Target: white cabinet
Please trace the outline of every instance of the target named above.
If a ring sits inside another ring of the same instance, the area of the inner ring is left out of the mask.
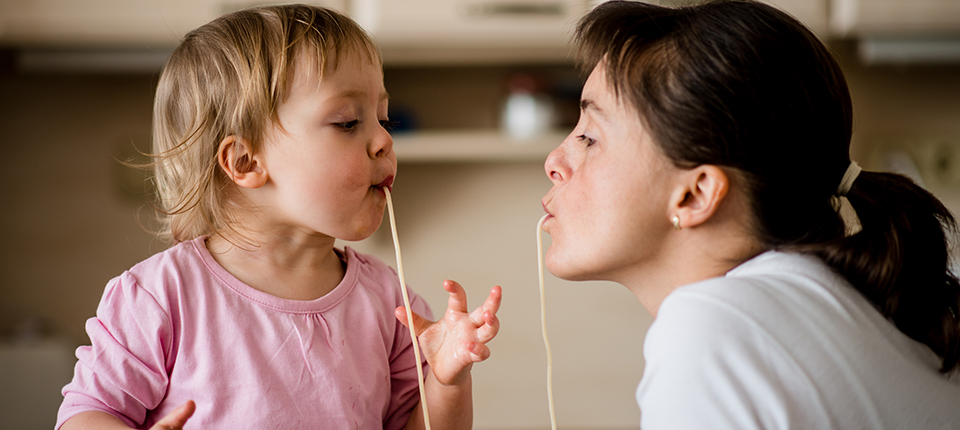
[[[385,60],[389,63],[472,62],[515,60],[526,62],[566,58],[569,53],[569,42],[577,21],[592,7],[590,0],[352,0],[351,15],[375,37],[384,50]]]
[[[141,46],[147,44],[156,44],[165,47],[175,45],[183,34],[217,16],[217,6],[214,2],[183,0],[92,0],[73,1],[51,0],[0,0],[0,41],[7,45],[46,46],[111,47]]]
[[[372,33],[383,48],[385,59],[390,64],[421,64],[434,62],[479,63],[494,61],[521,62],[525,63],[569,59],[572,52],[570,43],[578,20],[602,0],[353,0],[350,6],[351,14],[358,22]],[[827,0],[761,0],[795,16],[820,35],[827,35]],[[689,0],[664,0],[655,3],[673,6],[697,2]]]
[[[591,8],[590,2],[585,0],[354,0],[351,13],[357,21],[374,34],[383,39],[381,43],[393,46],[462,46],[469,47],[499,45],[556,46],[564,43],[563,33],[570,34],[577,20]]]
[[[168,48],[176,45],[185,33],[227,12],[258,4],[271,3],[260,1],[200,0],[0,0],[0,44],[10,46],[82,47],[101,48],[107,47],[130,48]],[[318,2],[340,10],[345,10],[346,0],[329,0]]]
[[[830,29],[833,34],[842,36],[883,35],[929,35],[956,34],[960,33],[960,0],[833,0],[830,15]]]
[[[384,48],[388,61],[419,63],[431,55],[469,61],[500,57],[510,60],[535,61],[541,58],[566,58],[570,52],[569,43],[576,21],[600,1],[596,0],[307,0],[313,4],[318,4],[346,12],[371,31]],[[252,0],[0,0],[0,46],[119,47],[172,46],[188,31],[226,12],[260,4],[280,2]],[[960,0],[761,0],[792,14],[823,37],[842,36],[916,34],[960,34]],[[694,0],[659,0],[664,4],[688,4]]]

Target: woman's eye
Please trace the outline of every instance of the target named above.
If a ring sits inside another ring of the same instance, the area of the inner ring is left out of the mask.
[[[579,141],[586,144],[586,146],[591,146],[596,142],[595,140],[584,135],[580,135],[576,137]]]
[[[380,124],[385,130],[390,131],[394,130],[399,124],[399,120],[383,120],[379,121]]]
[[[357,128],[359,121],[357,120],[353,120],[351,121],[339,123],[335,123],[334,125],[343,130],[347,131],[351,131]]]

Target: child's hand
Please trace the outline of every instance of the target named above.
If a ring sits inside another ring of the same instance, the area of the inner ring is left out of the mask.
[[[498,285],[493,288],[484,304],[468,314],[466,292],[457,282],[446,280],[443,288],[450,293],[447,309],[442,319],[436,322],[431,322],[413,312],[414,328],[420,340],[423,352],[437,381],[446,385],[454,385],[462,383],[468,375],[473,363],[485,360],[490,356],[490,350],[485,344],[494,338],[499,329],[499,321],[496,314],[500,306],[502,291]],[[398,307],[395,312],[400,322],[407,326],[406,311],[404,307]]]
[[[149,430],[180,430],[194,412],[195,410],[195,403],[192,401],[188,401],[164,417],[153,426]]]

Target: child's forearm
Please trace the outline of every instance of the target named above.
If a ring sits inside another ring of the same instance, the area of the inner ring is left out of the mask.
[[[430,417],[431,429],[440,430],[467,430],[472,429],[473,419],[472,382],[469,372],[463,382],[455,385],[446,385],[439,383],[430,372],[424,382],[428,409]],[[422,406],[419,402],[411,415],[406,426],[406,430],[418,430],[425,429]]]
[[[115,416],[104,412],[96,411],[88,411],[76,415],[68,419],[60,428],[60,430],[100,429],[112,430],[131,429],[124,422]],[[195,411],[196,406],[193,401],[188,401],[165,416],[153,426],[150,430],[182,430],[183,426]]]
[[[129,430],[130,428],[121,420],[115,416],[104,412],[94,411],[88,411],[76,415],[68,419],[60,428],[60,430],[100,429],[109,430],[118,429]]]

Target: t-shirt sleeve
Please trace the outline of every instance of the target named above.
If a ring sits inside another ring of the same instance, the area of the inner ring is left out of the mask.
[[[418,377],[415,356],[408,328],[394,318],[396,325],[395,343],[390,356],[391,386],[391,400],[384,424],[384,430],[400,429],[404,428],[413,409],[418,403],[420,399]],[[411,310],[428,319],[433,320],[433,313],[426,301],[421,297],[408,289],[409,296],[411,303]],[[421,360],[425,377],[429,368],[421,350]]]
[[[665,300],[654,323],[648,332],[644,345],[645,365],[644,374],[636,394],[641,413],[642,430],[679,429],[722,429],[739,430],[788,428],[791,415],[788,388],[780,382],[793,371],[790,367],[791,360],[768,337],[763,329],[732,307],[712,297],[678,291]]]
[[[144,422],[147,412],[157,406],[163,398],[168,384],[167,362],[173,339],[173,328],[169,317],[155,297],[139,286],[132,274],[126,273],[108,283],[95,317],[88,320],[85,327],[92,345],[80,347],[77,351],[78,360],[73,380],[63,388],[64,399],[58,413],[57,428],[74,415],[88,411],[100,411],[115,415],[132,428]]]

